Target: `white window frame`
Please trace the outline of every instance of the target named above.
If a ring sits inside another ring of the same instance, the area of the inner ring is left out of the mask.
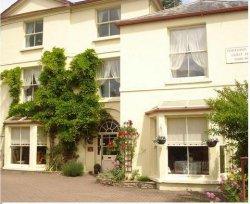
[[[99,10],[97,10],[97,32],[98,38],[103,38],[113,36],[120,35],[120,30],[118,27],[119,31],[119,34],[111,35],[110,32],[111,24],[116,22],[120,20],[121,18],[121,7],[110,7],[112,8],[107,8]],[[105,25],[103,24],[108,24],[109,26],[108,25],[109,29],[109,34],[104,36],[100,36],[99,31],[99,26],[101,25]],[[114,20],[110,21],[110,11],[113,10],[117,10],[115,9],[120,10],[120,15],[118,20]],[[99,22],[99,12],[105,11],[107,10],[108,12],[108,21],[104,22]]]
[[[22,100],[23,102],[32,101],[34,100],[35,87],[39,87],[40,83],[39,85],[39,81],[37,81],[37,84],[33,84],[33,80],[32,79],[32,83],[30,85],[24,84],[22,86],[22,91],[23,95]],[[32,90],[31,100],[26,100],[25,89],[26,88],[28,87],[33,89]],[[33,66],[35,67],[27,67],[22,69],[22,81],[24,81],[24,74],[25,70],[30,69],[38,69],[42,70],[42,68],[38,66]],[[33,76],[31,77],[33,78]]]
[[[30,154],[30,149],[31,151],[30,145],[31,147],[30,142],[31,142],[30,139],[30,132],[29,135],[29,144],[22,144],[21,140],[22,136],[21,131],[22,133],[21,129],[24,128],[29,128],[29,133],[30,131],[30,127],[26,126],[28,127],[24,126],[13,126],[12,128],[11,126],[11,130],[13,128],[18,128],[19,130],[19,144],[12,144],[12,133],[10,136],[10,140],[11,140],[10,144],[11,152],[10,163],[13,165],[24,165],[29,166],[31,161]],[[12,163],[12,148],[15,147],[20,147],[20,154],[19,163],[17,164]],[[22,147],[29,147],[29,164],[21,164],[22,152]]]
[[[109,83],[109,95],[105,97],[102,96],[101,92],[101,88],[100,86],[99,91],[101,98],[115,98],[120,97],[120,95],[119,93],[119,96],[111,96],[111,91],[110,86],[111,88],[110,83],[111,85],[111,80],[118,79],[120,79],[120,77],[108,77],[106,78],[99,78],[96,80],[107,80]],[[110,58],[102,59],[105,61],[112,60],[116,59],[120,61],[120,57],[112,57],[114,58]],[[118,92],[120,93],[120,91]]]
[[[178,117],[166,117],[169,118],[185,118],[186,136],[187,137],[186,140],[187,142],[183,144],[176,144],[167,142],[167,150],[169,155],[169,151],[168,147],[177,147],[175,148],[181,147],[185,147],[187,150],[187,165],[188,173],[186,174],[178,174],[172,173],[169,175],[179,175],[184,176],[182,175],[191,176],[208,176],[210,174],[209,167],[210,156],[209,153],[209,148],[208,151],[208,174],[190,174],[190,170],[189,165],[190,161],[189,154],[189,148],[192,147],[204,147],[208,146],[204,143],[198,144],[188,144],[188,118],[207,118],[204,116],[182,116]],[[207,128],[208,126],[208,120],[207,122]],[[168,166],[170,165],[168,164],[167,164]]]
[[[43,19],[36,19],[38,20],[34,20],[25,22],[25,48],[29,48],[42,46],[43,44],[44,39],[43,38],[43,32],[44,28],[43,28],[42,32],[35,32],[36,22],[42,21],[44,27],[44,22]],[[34,36],[34,45],[32,46],[27,46],[26,41],[26,40],[28,36]],[[32,33],[26,33],[27,29],[27,24],[30,24],[28,23],[33,23],[34,25],[34,32]],[[38,34],[42,34],[42,44],[40,45],[35,45],[36,43],[36,35]]]
[[[208,76],[208,63],[206,69],[204,69],[204,75],[202,76],[189,76],[190,68],[190,61],[188,56],[188,68],[187,66],[188,71],[187,76],[183,77],[174,77],[172,73],[172,67],[170,68],[171,74],[171,78],[176,80],[181,79],[199,78],[207,78]],[[187,26],[175,28],[171,28],[169,31],[169,37],[171,40],[171,32],[177,30],[182,30],[198,28],[204,28],[206,33],[206,25],[196,25],[192,26]],[[170,64],[172,63],[171,60],[171,56],[177,54],[183,54],[187,55],[193,53],[198,53],[205,52],[208,57],[208,54],[207,49],[205,50],[190,51],[184,52],[178,52],[180,53],[175,52],[171,52],[171,43],[169,43],[170,45],[170,51],[169,58]],[[188,41],[188,34],[187,37],[187,43]],[[207,37],[207,32],[206,35]],[[206,43],[207,45],[207,40]]]

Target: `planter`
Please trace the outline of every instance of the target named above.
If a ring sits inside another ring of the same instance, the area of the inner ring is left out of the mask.
[[[217,145],[218,141],[214,140],[216,141],[208,141],[206,142],[208,147],[215,147]]]
[[[158,137],[156,140],[157,143],[160,144],[165,144],[166,142],[166,138],[164,137]]]

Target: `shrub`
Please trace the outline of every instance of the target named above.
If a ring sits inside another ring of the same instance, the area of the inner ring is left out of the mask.
[[[147,176],[142,176],[144,175],[140,176],[136,179],[139,181],[146,182],[148,181],[151,181],[149,177]]]
[[[83,172],[83,168],[84,169],[82,164],[73,160],[69,161],[62,167],[62,169],[63,175],[67,176],[72,177],[82,176]]]
[[[115,169],[105,171],[99,174],[97,178],[102,179],[110,180],[115,182],[119,182],[123,180],[124,180],[125,176],[125,173],[123,169],[117,168],[113,168]]]
[[[138,168],[137,170],[134,170],[132,171],[130,180],[138,180],[136,179],[140,176]]]

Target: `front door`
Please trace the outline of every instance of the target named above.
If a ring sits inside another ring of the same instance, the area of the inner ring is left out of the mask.
[[[103,171],[113,169],[115,167],[116,153],[116,152],[111,150],[108,148],[108,144],[114,140],[117,135],[115,134],[104,134],[106,135],[101,135],[100,140],[100,144],[102,163],[102,169]]]

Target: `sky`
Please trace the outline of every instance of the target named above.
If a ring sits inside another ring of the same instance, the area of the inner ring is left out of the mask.
[[[15,2],[18,0],[0,0],[0,11],[2,12],[3,11]],[[185,3],[190,1],[194,1],[192,0],[181,0]],[[81,0],[69,0],[72,2],[76,2]]]

